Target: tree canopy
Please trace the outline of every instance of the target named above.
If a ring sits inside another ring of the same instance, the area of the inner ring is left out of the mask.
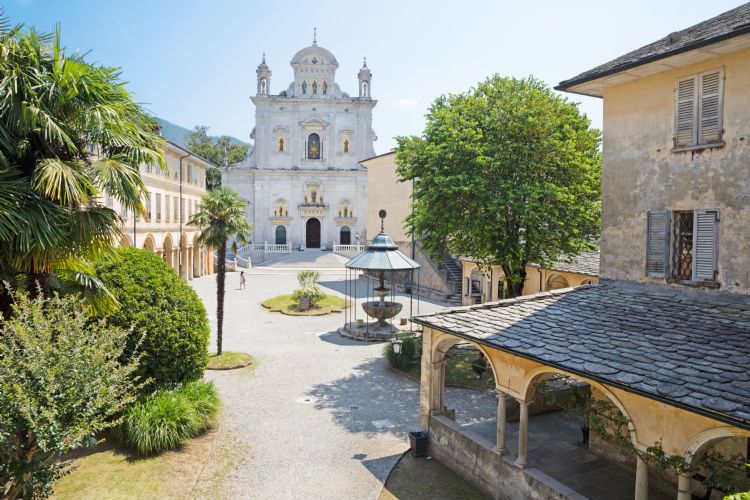
[[[407,228],[419,239],[426,250],[439,257],[449,254],[472,257],[481,265],[502,265],[511,296],[521,295],[527,263],[547,264],[562,257],[596,247],[600,228],[600,182],[601,178],[600,131],[590,127],[590,122],[577,105],[558,95],[536,78],[515,79],[494,75],[467,92],[438,97],[428,111],[426,127],[422,136],[397,137],[397,164],[401,180],[416,180],[413,196],[414,213],[407,218]]]
[[[80,53],[67,54],[61,43],[59,26],[54,34],[42,34],[32,29],[10,25],[6,18],[0,18],[0,178],[0,277],[11,281],[20,275],[26,277],[29,290],[36,292],[38,282],[46,291],[54,280],[61,288],[74,286],[89,292],[91,297],[102,291],[88,263],[94,257],[109,249],[119,237],[121,220],[117,212],[105,205],[105,193],[132,211],[143,212],[142,198],[146,190],[139,174],[139,164],[146,163],[165,168],[161,139],[153,132],[155,125],[122,84],[118,69],[89,64]]]
[[[207,135],[209,127],[205,126],[196,126],[188,140],[188,147],[191,151],[218,166],[222,166],[225,153],[229,164],[239,163],[245,160],[248,154],[249,146],[240,144],[232,144],[230,136],[223,136],[213,139]],[[217,188],[221,185],[221,179],[220,172],[215,169],[210,169],[207,176],[207,189],[211,190]]]

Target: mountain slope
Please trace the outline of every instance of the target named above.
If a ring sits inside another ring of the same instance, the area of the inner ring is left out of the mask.
[[[173,123],[159,117],[154,117],[154,119],[158,121],[161,126],[161,135],[166,139],[186,148],[191,134],[192,130]],[[230,136],[230,144],[246,145],[250,145],[252,150],[252,145],[249,143]],[[217,139],[219,136],[208,136],[213,140]]]

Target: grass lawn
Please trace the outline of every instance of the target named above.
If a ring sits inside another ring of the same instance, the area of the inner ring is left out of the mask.
[[[492,372],[489,368],[484,373],[481,379],[478,379],[471,366],[472,360],[476,357],[478,352],[473,350],[457,349],[450,349],[447,354],[447,359],[445,378],[445,382],[446,386],[456,386],[491,390],[495,388],[494,376]],[[418,361],[402,371],[416,380],[420,380],[420,364]]]
[[[241,352],[230,352],[224,351],[221,355],[213,354],[209,355],[207,369],[212,370],[225,370],[245,367],[249,365],[253,362],[253,358],[249,355]]]
[[[478,500],[487,498],[483,494],[467,482],[455,474],[437,460],[424,457],[416,458],[407,452],[400,460],[389,476],[377,500],[420,500],[424,499],[439,500]]]
[[[327,295],[315,306],[306,311],[301,311],[297,309],[297,304],[294,302],[292,293],[271,298],[262,302],[262,306],[273,312],[279,312],[289,315],[299,315],[303,316],[322,315],[343,310],[347,305],[344,298],[332,295]]]
[[[213,443],[218,435],[218,430],[212,429],[198,437],[190,440],[178,450],[163,453],[158,456],[143,458],[130,449],[119,447],[114,439],[108,439],[103,443],[91,449],[81,450],[71,456],[74,470],[58,482],[54,490],[53,498],[58,499],[144,498],[188,498],[211,451]]]

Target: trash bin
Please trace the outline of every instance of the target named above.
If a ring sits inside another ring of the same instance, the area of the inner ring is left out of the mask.
[[[412,456],[419,457],[426,455],[427,451],[427,444],[428,436],[426,432],[419,430],[412,430],[409,434]]]

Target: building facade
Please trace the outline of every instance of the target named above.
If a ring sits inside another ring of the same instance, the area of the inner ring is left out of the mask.
[[[132,246],[152,251],[160,256],[187,281],[213,272],[213,259],[211,249],[199,244],[197,240],[201,230],[186,223],[198,208],[201,198],[206,191],[206,171],[214,166],[183,147],[166,140],[164,154],[168,167],[168,171],[162,171],[158,166],[140,165],[141,176],[148,192],[145,202],[146,213],[144,217],[127,211],[110,196],[106,196],[106,204],[111,208],[118,209],[123,220],[122,236],[119,246]]]
[[[550,291],[413,318],[424,327],[421,364],[420,421],[429,434],[429,453],[494,497],[547,498],[717,498],[750,488],[745,465],[750,455],[750,311],[748,272],[750,265],[750,182],[746,132],[750,121],[750,3],[672,34],[561,83],[556,89],[604,99],[601,272],[599,284]],[[613,418],[621,423],[615,439],[629,451],[622,455],[603,445],[602,434],[591,429],[591,440],[582,444],[559,427],[553,432],[536,430],[558,417],[534,417],[544,396],[541,385],[568,379],[587,389],[592,403],[609,406]],[[497,399],[497,418],[468,426],[457,423],[444,390],[449,349],[460,343],[471,343],[484,354],[493,372]],[[595,469],[578,465],[570,457],[582,445]],[[737,486],[710,483],[717,475],[716,462],[723,474],[733,474]],[[631,469],[627,475],[606,472],[612,459]],[[654,467],[660,455],[681,467]],[[517,415],[518,425],[508,423],[511,413]]]
[[[314,38],[312,45],[297,52],[292,58],[293,80],[287,87],[276,94],[271,93],[271,70],[264,59],[258,67],[256,95],[250,98],[255,106],[255,127],[251,135],[255,142],[252,153],[245,162],[230,167],[222,173],[222,184],[232,187],[248,202],[247,217],[255,229],[253,239],[256,243],[287,245],[291,248],[330,248],[334,244],[355,244],[366,239],[367,173],[358,161],[374,155],[373,142],[376,138],[372,125],[372,110],[378,101],[371,99],[371,73],[365,62],[358,74],[358,95],[354,98],[342,90],[336,80],[336,73],[339,63],[331,52],[318,45]]]

